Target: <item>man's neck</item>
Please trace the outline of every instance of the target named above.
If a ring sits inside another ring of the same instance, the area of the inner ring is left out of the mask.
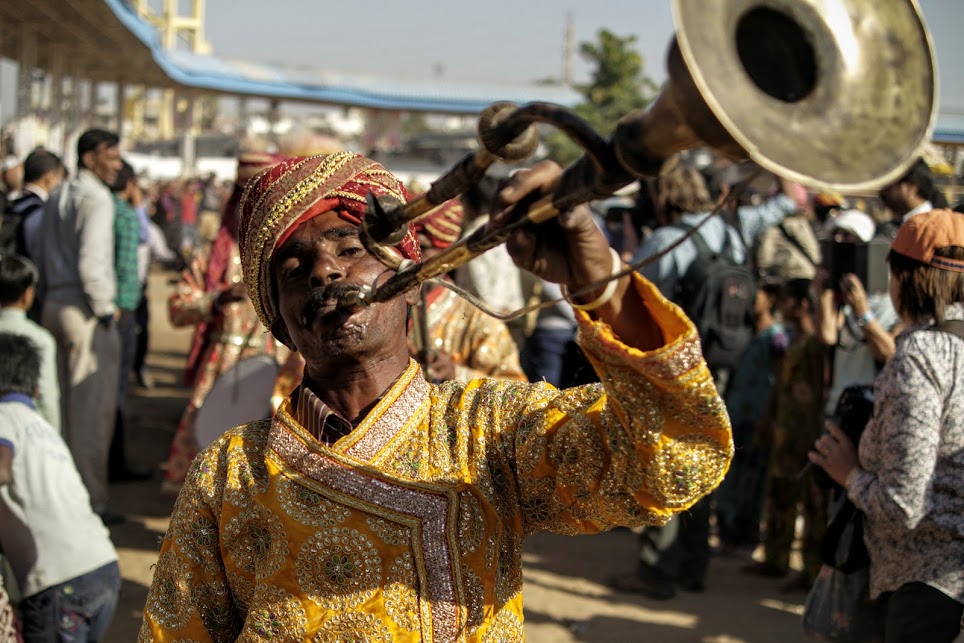
[[[316,395],[336,414],[354,424],[360,422],[371,408],[399,378],[408,366],[409,358],[407,352],[399,353],[386,357],[373,359],[360,363],[343,366],[331,372],[320,372],[307,365],[304,384]]]
[[[49,190],[43,186],[37,183],[26,183],[24,186],[24,192],[30,192],[38,197],[43,201],[47,201],[49,194]]]
[[[107,188],[106,185],[94,171],[86,167],[82,167],[78,172],[78,179],[84,179],[91,182],[95,182],[98,184]]]
[[[930,211],[933,207],[929,201],[922,199],[920,199],[915,202],[909,202],[910,207],[900,219],[901,221],[905,221],[922,212]]]

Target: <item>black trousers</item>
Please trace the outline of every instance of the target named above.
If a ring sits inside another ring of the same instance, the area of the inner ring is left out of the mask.
[[[903,584],[897,591],[883,594],[861,613],[857,621],[855,640],[863,642],[880,641],[887,643],[951,643],[960,631],[964,605],[931,586],[918,582]]]
[[[686,586],[704,585],[711,556],[709,544],[712,499],[708,496],[703,498],[687,511],[673,517],[667,525],[660,527],[647,527],[640,535],[640,550],[639,573],[641,578],[652,584],[661,586],[668,590],[675,590],[677,583]]]

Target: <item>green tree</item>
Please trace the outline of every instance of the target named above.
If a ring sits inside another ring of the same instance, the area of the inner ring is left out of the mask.
[[[643,59],[633,46],[636,40],[635,36],[619,36],[603,28],[598,34],[598,42],[585,42],[580,45],[580,55],[594,67],[590,82],[574,87],[584,98],[573,110],[602,135],[609,136],[619,119],[631,111],[646,107],[654,98],[658,87],[652,79],[645,75]],[[582,155],[582,149],[563,134],[555,131],[547,141],[549,157],[562,164],[567,165]]]

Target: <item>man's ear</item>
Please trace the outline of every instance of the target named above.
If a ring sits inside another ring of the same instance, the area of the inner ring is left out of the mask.
[[[298,349],[293,343],[283,320],[280,316],[272,322],[270,329],[275,338],[292,351],[297,351]]]
[[[413,289],[406,292],[404,296],[405,298],[405,302],[410,306],[414,306],[420,304],[421,294],[421,290],[424,285],[420,285]]]

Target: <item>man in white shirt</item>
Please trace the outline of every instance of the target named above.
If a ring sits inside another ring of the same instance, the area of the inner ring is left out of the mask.
[[[121,582],[116,553],[106,528],[91,508],[89,497],[65,442],[37,412],[33,400],[38,386],[40,359],[36,348],[27,337],[11,334],[0,334],[0,417],[0,546],[12,567],[23,598],[20,607],[24,641],[100,641],[109,626],[118,601]]]

